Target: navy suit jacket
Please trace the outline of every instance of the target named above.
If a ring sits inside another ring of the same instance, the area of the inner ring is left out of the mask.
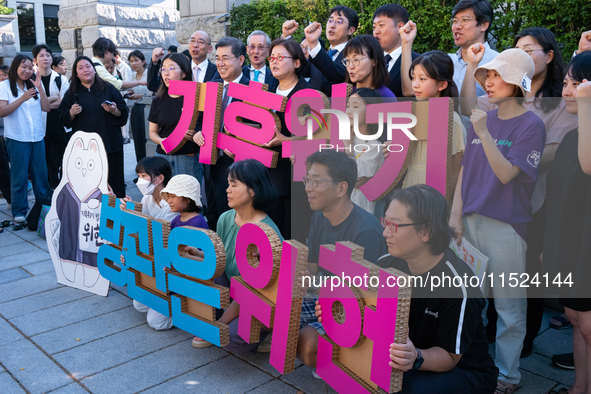
[[[343,51],[339,52],[337,58],[333,61],[326,51],[322,47],[315,58],[309,57],[309,61],[317,68],[321,71],[325,78],[331,83],[336,84],[345,82],[346,68],[342,63],[343,58]]]
[[[205,211],[209,227],[215,231],[218,218],[223,213],[229,210],[226,190],[228,187],[227,174],[227,170],[235,161],[225,154],[217,158],[216,165],[204,165],[205,187],[206,191],[207,207]],[[249,85],[250,80],[243,75],[238,83],[245,85]],[[210,82],[224,83],[223,79],[215,79]],[[228,105],[233,102],[241,100],[232,97]],[[217,155],[218,149],[215,150]]]
[[[268,91],[275,91],[275,90],[279,83],[277,79],[273,76],[269,67],[265,66],[266,67],[264,84],[268,84]],[[243,75],[250,80],[250,66],[243,66],[242,71],[243,69]]]
[[[389,73],[390,77],[390,83],[388,87],[394,94],[397,97],[404,97],[402,92],[401,81],[401,57],[400,55],[395,63]],[[413,51],[412,54],[412,60],[416,59],[420,55]]]

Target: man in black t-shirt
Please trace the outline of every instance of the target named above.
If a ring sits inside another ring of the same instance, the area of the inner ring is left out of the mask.
[[[406,189],[399,189],[394,192],[382,223],[390,256],[382,258],[377,263],[383,267],[392,267],[416,277],[422,277],[424,286],[418,278],[413,285],[407,339],[405,344],[392,344],[390,349],[391,367],[404,371],[402,393],[446,392],[469,393],[491,393],[495,391],[498,372],[488,351],[488,345],[481,315],[485,303],[477,281],[471,279],[474,275],[470,268],[448,248],[453,232],[447,223],[448,207],[445,198],[436,190],[426,185],[417,185]],[[436,287],[431,285],[436,277],[446,277],[450,280]]]
[[[343,152],[325,150],[311,155],[307,160],[308,173],[304,181],[309,204],[314,213],[312,217],[311,226],[307,241],[308,251],[308,269],[312,274],[331,275],[327,270],[319,267],[319,246],[328,244],[333,245],[337,242],[350,241],[364,248],[364,259],[375,264],[379,258],[387,253],[379,221],[372,215],[352,202],[350,197],[357,181],[357,165],[354,159],[350,158]],[[314,367],[316,363],[318,336],[326,332],[314,315],[314,306],[318,295],[314,293],[303,300],[297,356],[304,364]]]

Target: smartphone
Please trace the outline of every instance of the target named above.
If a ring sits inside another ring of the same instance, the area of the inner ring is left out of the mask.
[[[110,106],[114,105],[116,104],[108,100],[106,100],[101,104],[106,104]]]

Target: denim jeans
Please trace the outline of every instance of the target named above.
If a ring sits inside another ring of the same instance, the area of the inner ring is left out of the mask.
[[[156,152],[154,156],[158,156],[166,158],[169,162],[171,166],[173,176],[181,174],[185,174],[190,175],[196,178],[201,185],[203,182],[203,167],[199,160],[199,154],[189,155],[171,155],[161,154]]]
[[[499,379],[515,385],[520,382],[519,360],[526,332],[527,298],[526,288],[519,286],[510,286],[508,279],[511,274],[521,279],[521,274],[526,272],[526,243],[509,224],[474,213],[463,217],[465,231],[464,236],[473,246],[489,258],[486,274],[493,274],[493,286],[489,283],[490,279],[483,281],[482,290],[486,300],[489,290],[493,290],[495,306],[498,315],[495,348],[496,348],[495,364],[499,370]],[[483,319],[486,326],[487,302],[483,312]],[[506,281],[503,287],[500,282],[502,273]]]
[[[27,192],[29,169],[31,167],[31,174],[34,192],[36,199],[47,196],[50,189],[47,170],[44,141],[32,142],[22,142],[7,138],[6,145],[9,156],[10,162],[11,194],[12,200],[12,210],[13,218],[17,216],[26,216],[29,207],[28,203]]]

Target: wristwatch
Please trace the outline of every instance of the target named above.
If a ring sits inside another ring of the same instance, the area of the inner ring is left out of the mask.
[[[421,367],[424,361],[421,351],[417,348],[414,349],[417,351],[417,357],[413,365],[412,369],[415,370],[419,370]]]

